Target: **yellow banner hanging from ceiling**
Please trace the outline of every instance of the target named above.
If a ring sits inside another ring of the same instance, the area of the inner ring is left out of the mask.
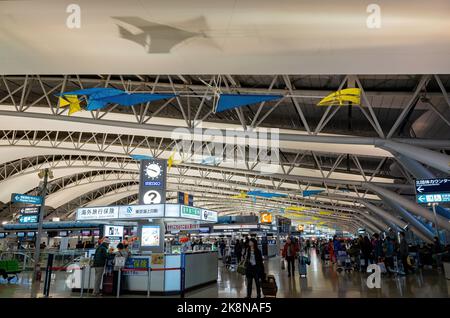
[[[348,88],[346,89],[340,90],[330,94],[321,100],[316,106],[342,106],[347,105],[351,103],[355,105],[361,105],[360,99],[361,89],[357,88]]]

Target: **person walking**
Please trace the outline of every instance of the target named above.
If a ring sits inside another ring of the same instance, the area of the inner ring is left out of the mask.
[[[408,258],[409,253],[409,249],[408,244],[406,240],[405,234],[406,233],[402,232],[400,234],[400,239],[399,254],[402,264],[404,268],[404,271],[406,275],[409,273],[409,265],[407,260]]]
[[[383,244],[381,239],[378,233],[375,233],[374,236],[373,247],[374,255],[374,259],[375,263],[376,263],[380,262],[382,257],[383,257]]]
[[[247,289],[247,294],[246,298],[251,298],[253,281],[254,279],[256,287],[257,298],[261,298],[261,289],[260,280],[263,279],[265,274],[263,261],[262,254],[258,247],[256,239],[252,238],[248,242],[248,247],[245,254],[246,256],[246,267]]]
[[[392,273],[394,266],[394,259],[395,247],[392,238],[388,236],[387,235],[384,245],[385,260],[384,261],[386,269],[390,277]]]
[[[235,245],[235,253],[237,260],[238,265],[241,261],[242,257],[242,247],[241,243],[239,239],[237,239]]]
[[[226,244],[224,240],[222,239],[219,244],[219,247],[221,255],[223,261],[225,262],[225,254]]]
[[[110,242],[109,238],[105,237],[95,251],[93,265],[95,273],[95,280],[94,287],[93,296],[100,296],[100,287],[106,264],[108,256],[108,249]]]
[[[370,240],[367,236],[364,236],[363,241],[361,248],[363,258],[364,262],[364,267],[363,265],[364,270],[367,269],[368,264],[369,266],[369,261],[371,260],[372,256],[372,244]]]
[[[334,248],[333,241],[330,239],[327,245],[327,247],[329,255],[330,260],[334,265],[335,261],[335,253]]]
[[[292,276],[295,276],[295,263],[297,254],[299,251],[298,245],[294,243],[290,237],[288,237],[282,251],[282,257],[287,261],[288,265],[288,277],[291,277],[291,273],[292,271]]]

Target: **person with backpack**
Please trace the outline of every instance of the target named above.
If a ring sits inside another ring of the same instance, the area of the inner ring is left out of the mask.
[[[95,278],[93,296],[100,296],[100,287],[102,280],[105,268],[106,263],[108,258],[108,249],[110,242],[109,238],[105,237],[97,248],[94,255],[93,265],[95,273]]]

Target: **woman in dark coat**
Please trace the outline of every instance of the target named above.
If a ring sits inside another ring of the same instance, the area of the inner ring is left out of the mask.
[[[260,280],[263,279],[265,274],[263,260],[261,251],[258,249],[258,245],[256,239],[251,238],[248,245],[246,253],[245,252],[246,258],[246,267],[247,289],[247,298],[251,298],[252,290],[252,284],[255,279],[255,283],[257,292],[257,298],[261,298],[261,291]]]

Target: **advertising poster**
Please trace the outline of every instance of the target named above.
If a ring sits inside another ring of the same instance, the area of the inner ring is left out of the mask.
[[[160,226],[156,225],[152,225],[154,226],[143,226],[142,229],[142,237],[141,246],[150,247],[155,247],[160,245]]]

